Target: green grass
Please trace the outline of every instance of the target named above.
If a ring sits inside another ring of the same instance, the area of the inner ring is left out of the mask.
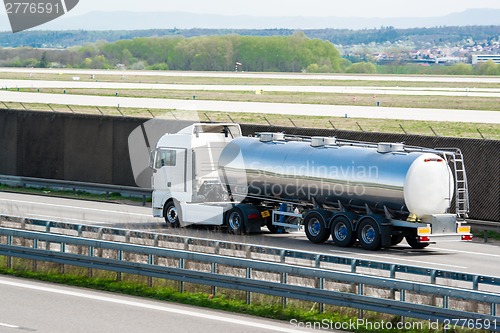
[[[500,241],[500,232],[494,231],[492,230],[488,231],[482,230],[478,230],[480,231],[474,231],[473,233],[475,238],[478,239],[484,239],[485,237],[490,240],[495,240]]]
[[[29,73],[10,73],[0,72],[0,79],[35,80],[72,81],[74,76],[78,76],[82,82],[112,82],[135,83],[190,84],[227,85],[282,85],[289,86],[293,85],[316,86],[360,86],[383,87],[426,87],[441,88],[445,87],[452,88],[500,88],[500,83],[488,82],[473,83],[461,82],[423,82],[397,81],[397,77],[413,75],[398,75],[394,76],[394,80],[374,81],[370,80],[359,80],[355,79],[349,80],[311,79],[306,79],[308,75],[304,74],[304,79],[291,78],[287,79],[257,78],[251,78],[237,77],[238,73],[234,77],[218,78],[205,77],[163,76],[133,75],[125,70],[123,77],[120,75],[95,75],[95,79],[91,79],[92,70],[88,70],[88,74],[66,74],[55,69],[53,74],[46,74],[34,72],[30,75]],[[339,75],[346,76],[359,77],[362,75],[350,74],[324,74],[327,75]],[[388,78],[392,75],[370,75]],[[287,74],[287,73],[266,73],[269,74]],[[288,74],[299,75],[301,73],[288,73]],[[456,79],[460,76],[452,76]],[[234,73],[227,72],[229,75]]]
[[[352,321],[356,322],[357,318],[352,316],[343,315],[333,312],[325,312],[321,314],[314,309],[307,310],[300,306],[290,305],[284,308],[277,302],[265,302],[248,304],[240,298],[230,297],[223,295],[213,296],[207,293],[199,292],[187,292],[181,293],[171,287],[156,286],[150,287],[140,282],[118,281],[108,278],[92,278],[75,275],[41,272],[33,272],[25,270],[0,268],[0,274],[25,278],[67,285],[117,293],[153,299],[168,302],[172,302],[213,309],[285,321],[296,320],[300,322],[315,322],[320,323],[324,320],[335,322],[347,322]],[[365,327],[361,327],[355,332],[395,332],[395,330],[371,330]],[[398,332],[418,333],[437,332],[430,329],[416,331],[408,330]],[[369,313],[369,318],[374,321],[381,320],[380,315]],[[394,323],[398,322],[398,317],[394,316],[385,319]]]

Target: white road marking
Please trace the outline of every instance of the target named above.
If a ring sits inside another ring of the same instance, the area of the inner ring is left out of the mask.
[[[58,289],[44,286],[18,282],[11,281],[0,279],[0,284],[10,286],[46,292],[93,300],[129,306],[147,309],[184,315],[190,318],[194,317],[244,326],[279,332],[294,333],[305,332],[301,330],[298,330],[261,323],[254,322],[255,319],[248,320],[232,318],[222,317],[221,314],[214,315],[203,313],[199,313],[195,311],[184,310],[162,305],[158,305],[143,303],[136,301],[117,299],[104,296],[94,295],[89,293]]]
[[[465,269],[469,267],[464,266],[460,266],[444,264],[436,263],[429,261],[422,261],[410,259],[406,259],[398,257],[392,256],[383,256],[378,254],[376,255],[363,253],[362,255],[365,256],[370,256],[375,257],[378,259],[392,260],[391,261],[397,260],[411,262],[427,265],[431,264],[434,265],[448,267],[458,268]],[[330,250],[330,252],[334,252],[352,255],[354,254],[352,252],[336,250]]]
[[[18,329],[21,327],[14,325],[7,324],[3,323],[0,323],[0,327],[5,327],[14,329]]]
[[[135,213],[124,211],[116,211],[103,209],[89,208],[85,207],[71,206],[55,204],[46,203],[42,203],[27,201],[20,200],[6,199],[1,198],[0,201],[5,201],[15,203],[19,203],[33,205],[47,206],[59,208],[66,208],[78,210],[85,210],[99,212],[103,213],[124,214],[138,216],[146,217],[150,217],[153,215],[145,214]]]
[[[448,249],[438,248],[433,247],[433,249],[445,251],[460,253],[474,255],[491,257],[500,258],[500,255],[476,252],[467,251],[459,250]]]

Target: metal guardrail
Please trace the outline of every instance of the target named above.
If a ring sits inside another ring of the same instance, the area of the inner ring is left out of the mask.
[[[35,188],[45,188],[59,190],[80,191],[95,194],[106,194],[107,197],[112,193],[118,193],[124,196],[136,198],[142,198],[144,206],[147,200],[147,199],[151,197],[152,189],[144,189],[136,187],[112,185],[108,184],[100,184],[83,182],[71,181],[25,177],[2,175],[0,175],[0,184],[16,187]]]
[[[497,306],[500,302],[500,294],[413,282],[317,268],[294,266],[287,264],[266,262],[243,258],[235,258],[213,254],[196,253],[191,251],[168,249],[67,236],[4,228],[0,228],[0,255],[109,271],[146,276],[257,293],[339,306],[344,306],[382,313],[433,321],[465,320],[476,328],[483,328],[488,323],[497,323],[500,319],[496,314]],[[490,314],[472,312],[450,307],[450,299],[458,299],[471,302],[478,302],[489,305]],[[444,298],[441,306],[411,303],[405,292],[430,295]],[[368,286],[399,292],[399,300],[365,295],[364,291]],[[357,286],[357,293],[326,289],[325,284],[329,281]],[[245,277],[231,275],[226,271],[219,273],[221,267],[246,269]],[[186,262],[196,262],[210,265],[210,272],[186,267]],[[274,282],[263,279],[257,272],[273,273],[281,277],[281,282]],[[312,279],[314,283],[295,284],[287,283],[289,276]],[[88,254],[77,254],[66,251],[70,245],[88,248]],[[98,255],[100,249],[117,251],[117,258],[106,258]],[[156,263],[158,258],[175,259],[176,267],[160,265]],[[133,261],[125,253],[147,256],[147,263]],[[31,240],[28,246],[17,245],[23,240]],[[500,331],[500,325],[494,325],[491,331]],[[41,248],[41,242],[45,242],[45,249]]]
[[[102,240],[105,235],[123,236],[126,243],[131,243],[133,238],[140,240],[153,240],[156,247],[160,246],[160,242],[180,244],[184,250],[190,250],[194,252],[200,252],[200,247],[206,249],[203,253],[220,254],[226,249],[232,251],[231,255],[225,255],[235,257],[238,252],[243,255],[238,258],[255,258],[259,256],[266,255],[263,260],[309,267],[322,268],[333,267],[337,270],[349,271],[353,273],[362,273],[366,275],[385,275],[396,280],[402,274],[407,281],[417,281],[425,278],[428,283],[438,286],[444,286],[449,285],[450,281],[462,282],[464,290],[479,290],[484,286],[500,287],[500,277],[489,276],[456,271],[442,270],[419,266],[415,266],[331,255],[253,244],[233,242],[195,237],[126,229],[59,222],[0,215],[0,226],[2,221],[6,221],[18,224],[20,228],[25,229],[27,225],[43,227],[46,233],[54,232],[54,229],[63,229],[76,231],[79,237],[83,237],[83,232],[95,234],[94,239]]]

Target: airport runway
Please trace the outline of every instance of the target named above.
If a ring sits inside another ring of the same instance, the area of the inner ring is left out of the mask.
[[[24,73],[59,74],[82,75],[106,75],[129,76],[186,77],[236,78],[267,79],[315,80],[355,81],[382,81],[387,82],[391,81],[402,82],[430,82],[479,83],[491,83],[496,84],[500,83],[500,77],[476,76],[477,77],[465,76],[441,76],[409,75],[405,76],[397,75],[375,75],[353,74],[348,75],[342,74],[317,74],[295,73],[261,73],[239,72],[228,72],[162,71],[104,70],[82,69],[55,69],[23,68],[0,68],[0,72],[9,73]]]
[[[90,332],[127,333],[148,332],[169,333],[202,332],[209,333],[230,332],[247,333],[278,332],[289,333],[312,332],[295,327],[289,323],[230,313],[202,308],[109,293],[9,277],[0,276],[0,332],[5,333],[35,332],[42,333],[86,333]]]
[[[399,108],[388,108],[382,107],[324,105],[310,104],[247,102],[213,101],[201,100],[182,100],[151,98],[136,98],[78,95],[64,94],[51,94],[4,91],[0,91],[0,101],[11,102],[52,104],[133,108],[196,111],[215,111],[231,113],[233,112],[261,114],[276,114],[292,116],[296,115],[313,116],[340,117],[378,119],[387,119],[458,122],[475,123],[485,123],[496,124],[500,123],[500,112],[494,111],[464,110],[434,109]]]
[[[331,241],[321,245],[310,243],[307,239],[303,231],[285,234],[270,235],[264,227],[261,234],[237,236],[215,231],[213,228],[202,227],[178,229],[166,229],[163,219],[151,217],[151,208],[109,203],[65,199],[32,195],[6,193],[0,191],[0,211],[4,214],[49,220],[140,230],[152,230],[171,234],[263,245],[267,246],[294,249],[314,253],[324,253],[346,257],[395,263],[430,268],[488,275],[500,277],[500,258],[499,247],[495,245],[472,242],[456,242],[433,244],[422,250],[413,250],[404,242],[395,247],[374,252],[365,251],[359,247],[347,248],[336,247]]]
[[[445,87],[437,88],[407,87],[381,87],[359,86],[286,86],[264,85],[217,85],[175,84],[128,83],[114,82],[100,82],[66,81],[26,80],[10,80],[0,79],[0,88],[20,88],[43,89],[51,88],[60,89],[62,94],[64,89],[96,89],[129,90],[133,89],[138,90],[162,90],[199,91],[231,91],[254,92],[258,91],[269,92],[325,93],[329,93],[353,95],[371,95],[375,96],[388,95],[425,96],[473,97],[500,98],[500,88],[449,88]]]

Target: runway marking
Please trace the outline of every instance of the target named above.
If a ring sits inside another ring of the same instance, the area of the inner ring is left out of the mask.
[[[398,260],[417,263],[422,264],[428,265],[430,264],[440,266],[458,268],[465,269],[469,267],[463,266],[452,265],[436,263],[428,261],[422,261],[410,259],[406,259],[393,256],[384,256],[377,254],[378,255],[371,254],[367,254],[363,253],[362,256],[367,256],[376,257],[377,259]],[[330,250],[330,252],[336,252],[345,254],[354,255],[354,253],[352,252],[336,250]]]
[[[7,199],[1,198],[0,201],[4,201],[16,203],[20,203],[33,205],[50,206],[50,207],[65,208],[80,210],[85,210],[105,213],[122,214],[123,214],[146,217],[150,217],[153,215],[145,214],[135,213],[124,211],[117,211],[102,209],[73,206],[61,205],[58,204],[44,203],[35,202],[19,200]]]
[[[205,313],[199,313],[192,310],[184,310],[163,305],[158,305],[143,303],[135,301],[119,299],[103,296],[95,295],[88,293],[60,289],[25,283],[11,281],[0,279],[0,284],[10,286],[64,295],[111,303],[147,309],[184,315],[190,318],[194,317],[227,323],[240,325],[272,331],[290,333],[303,333],[303,330],[296,330],[284,327],[275,326],[270,324],[258,323],[254,321],[257,319],[251,319],[247,320],[234,318],[222,317],[221,314],[213,315]]]

